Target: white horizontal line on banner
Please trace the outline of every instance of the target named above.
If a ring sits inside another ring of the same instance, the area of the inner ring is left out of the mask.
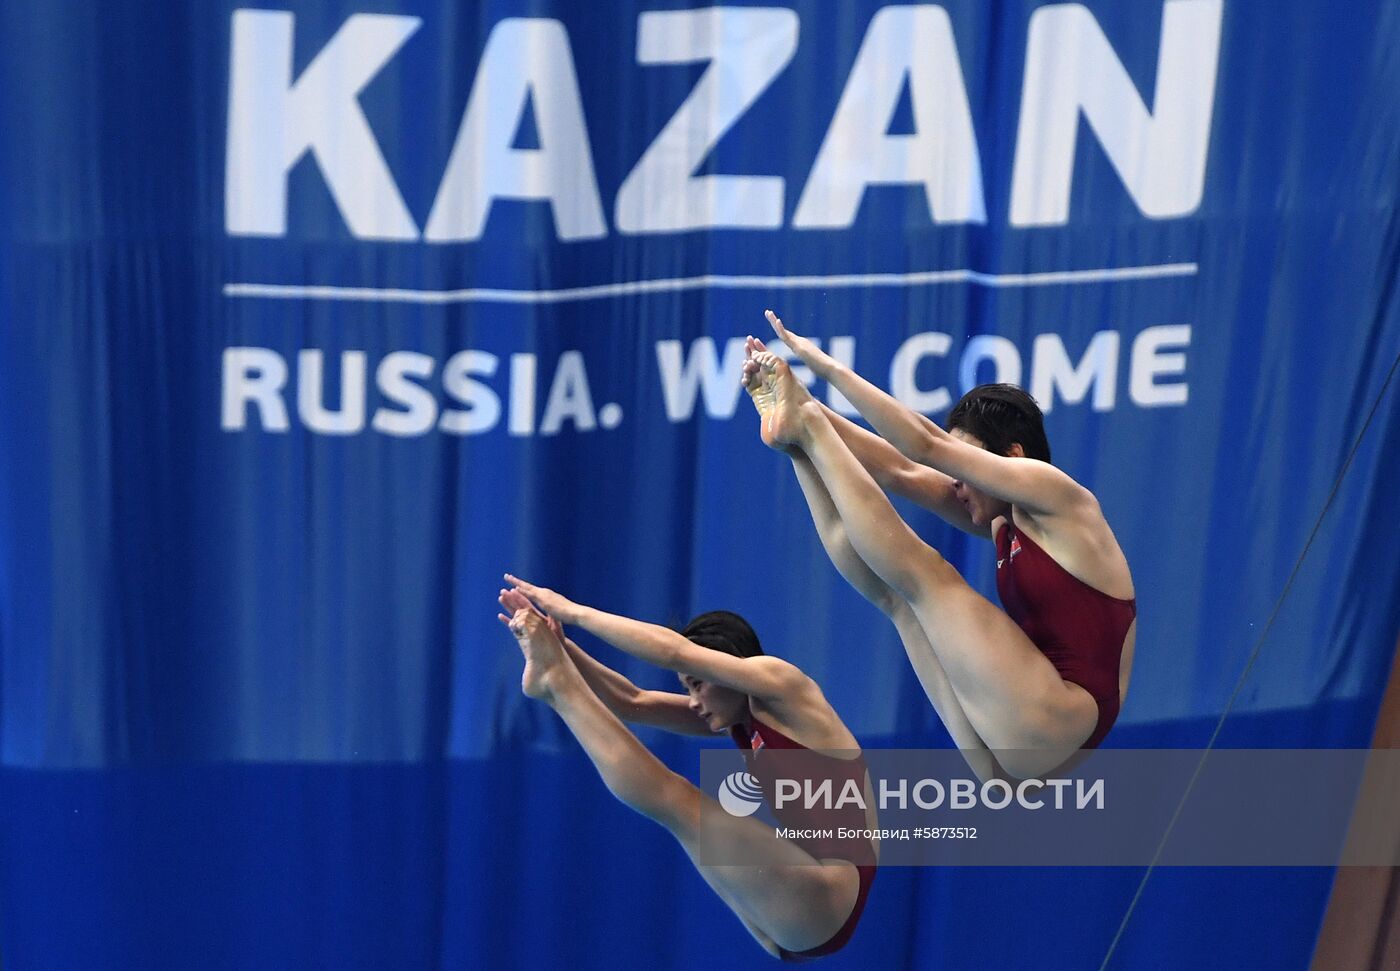
[[[530,290],[479,288],[441,290],[246,283],[228,283],[223,286],[224,297],[294,300],[331,300],[433,304],[480,302],[537,304],[556,303],[698,289],[805,289],[910,286],[965,283],[996,288],[1011,288],[1193,276],[1199,271],[1195,262],[1156,265],[1014,274],[994,274],[965,269],[940,270],[898,274],[890,273],[789,276],[706,275],[691,277],[634,281],[547,290]]]

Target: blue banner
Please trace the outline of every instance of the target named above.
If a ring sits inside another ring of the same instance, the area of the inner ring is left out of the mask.
[[[552,714],[518,694],[519,654],[495,619],[495,594],[506,569],[608,610],[668,624],[716,607],[747,615],[769,649],[808,671],[864,744],[949,745],[888,624],[829,567],[786,459],[764,448],[737,377],[746,333],[763,334],[765,307],[913,407],[939,419],[968,386],[996,379],[1026,386],[1044,407],[1055,463],[1095,492],[1132,567],[1140,610],[1132,686],[1110,744],[1204,745],[1229,703],[1222,743],[1365,747],[1400,627],[1400,531],[1389,505],[1400,476],[1400,409],[1386,379],[1399,352],[1397,190],[1400,186],[1399,7],[1199,0],[1153,3],[731,6],[288,2],[267,7],[61,0],[0,8],[0,722],[9,859],[34,861],[70,841],[41,807],[86,798],[129,821],[188,781],[191,811],[233,812],[226,787],[305,792],[309,808],[362,786],[385,814],[399,785],[434,825],[393,867],[418,910],[391,932],[317,910],[293,936],[330,922],[376,953],[416,967],[451,963],[440,942],[505,961],[602,960],[538,939],[443,931],[435,908],[462,900],[470,866],[515,867],[511,893],[543,899],[640,844],[658,861],[573,907],[669,956],[641,966],[693,966],[680,941],[715,936],[722,954],[757,954],[722,908],[653,916],[642,930],[617,898],[706,892],[680,853],[611,801]],[[878,888],[849,959],[968,966],[976,933],[940,952],[924,939],[970,919],[962,907],[897,905]],[[541,772],[572,780],[571,811],[616,828],[609,845],[563,863],[525,845],[556,822],[540,809],[502,821],[500,807],[461,793],[464,776],[559,800]],[[1099,960],[1132,888],[1113,872],[1075,905],[1098,915],[1063,944],[1066,968]],[[993,549],[901,504],[919,533],[993,599]],[[126,912],[97,936],[96,962],[143,964],[155,925]],[[49,935],[11,872],[0,926],[38,967]],[[116,887],[181,886],[202,854],[194,837],[172,844],[173,862]],[[1321,896],[1301,880],[1299,934],[1278,945],[1281,965],[1305,961]],[[996,876],[927,872],[898,877],[929,899]],[[674,678],[599,647],[599,656],[642,685],[673,688]],[[311,822],[288,810],[246,829],[275,843]],[[210,927],[240,926],[228,897],[208,893],[195,908]],[[329,849],[288,864],[333,882],[350,873]],[[351,847],[387,823],[361,807],[341,820]],[[1173,905],[1136,926],[1150,955]],[[1054,965],[1056,960],[1008,950],[1001,966]],[[1262,913],[1219,935],[1273,932]],[[120,855],[141,837],[113,822]],[[812,390],[840,411],[849,405],[818,381]],[[276,950],[251,963],[304,964]],[[643,731],[674,762],[686,751]]]

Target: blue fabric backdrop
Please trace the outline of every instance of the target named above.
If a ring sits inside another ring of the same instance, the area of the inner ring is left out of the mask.
[[[553,714],[518,695],[519,655],[493,618],[498,575],[507,568],[607,609],[668,623],[717,606],[747,614],[769,647],[809,671],[866,745],[949,745],[885,622],[826,562],[786,461],[763,448],[737,385],[735,349],[767,306],[935,416],[971,382],[1014,379],[1041,397],[1057,463],[1096,492],[1133,566],[1141,610],[1133,688],[1109,745],[1197,745],[1206,742],[1248,658],[1268,630],[1219,745],[1365,746],[1400,625],[1400,536],[1389,500],[1400,479],[1400,398],[1383,384],[1400,348],[1395,287],[1400,254],[1399,7],[1243,0],[1041,6],[1033,2],[706,8],[521,2],[286,2],[275,8],[63,0],[0,5],[0,951],[13,967],[689,967],[757,964],[762,957],[662,831],[615,804]],[[886,871],[842,967],[1095,967],[1102,959],[1141,873],[1121,871]],[[1114,957],[1115,967],[1303,967],[1311,950],[1331,872],[1222,870],[1155,873]],[[981,589],[991,594],[991,549],[909,509],[911,523]],[[681,772],[699,764],[689,743],[642,733]],[[650,687],[673,683],[600,646],[600,657]],[[1369,426],[1325,518],[1313,529],[1374,406]]]

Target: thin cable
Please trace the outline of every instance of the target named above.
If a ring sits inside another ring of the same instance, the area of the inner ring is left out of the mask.
[[[1272,611],[1241,673],[1210,738],[1173,814],[1103,959],[1099,971],[1106,970],[1152,874],[1155,870],[1174,827],[1233,706],[1262,650],[1263,646],[1326,516],[1337,496],[1359,448],[1400,365],[1400,352],[1396,357],[1363,425],[1348,454],[1345,462]]]

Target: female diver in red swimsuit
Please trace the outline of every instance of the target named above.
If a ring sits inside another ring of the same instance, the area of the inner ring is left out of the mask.
[[[1015,777],[1043,776],[1080,750],[1098,745],[1116,718],[1127,687],[1135,638],[1136,599],[1129,566],[1093,494],[1051,464],[1040,411],[1028,394],[1010,385],[985,385],[969,391],[950,414],[948,432],[877,388],[800,336],[792,334],[771,311],[765,312],[776,334],[810,370],[844,394],[878,434],[871,433],[818,404],[785,362],[750,337],[743,380],[760,414],[762,441],[790,456],[828,554],[857,589],[891,617],[925,691],[969,763],[983,778],[1000,770]],[[968,533],[993,539],[998,550],[997,582],[1005,613],[972,589],[940,554],[921,540],[892,507],[883,489],[911,498]]]
[[[740,616],[719,610],[698,616],[682,632],[585,607],[550,590],[507,575],[513,589],[500,591],[501,619],[516,637],[526,661],[522,682],[524,694],[550,704],[577,738],[613,794],[630,807],[667,828],[676,837],[708,883],[770,954],[790,961],[832,954],[848,942],[862,913],[876,870],[877,845],[869,838],[782,838],[753,816],[737,817],[660,762],[622,723],[621,719],[695,736],[729,732],[772,807],[777,774],[786,776],[793,762],[765,758],[763,750],[821,750],[797,757],[807,773],[832,779],[839,793],[852,781],[872,811],[851,804],[814,812],[789,804],[773,811],[782,827],[807,833],[844,827],[860,833],[876,828],[866,766],[857,742],[811,679],[786,661],[764,654],[751,627]],[[678,673],[687,693],[644,690],[587,654],[563,634],[562,623],[576,625],[629,654]],[[723,860],[743,860],[745,865],[718,865]]]

